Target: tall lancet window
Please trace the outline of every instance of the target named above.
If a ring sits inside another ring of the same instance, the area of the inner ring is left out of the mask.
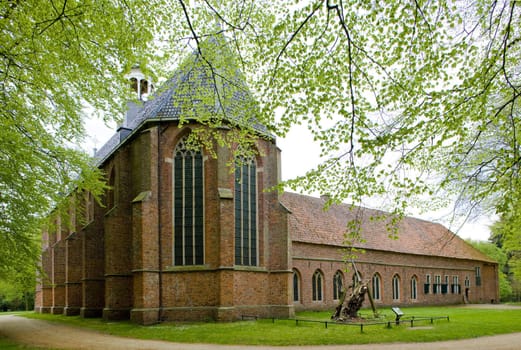
[[[173,169],[173,212],[174,246],[173,258],[175,266],[190,265],[200,265],[204,264],[204,195],[203,162],[202,151],[187,147],[185,137],[178,144],[174,152]]]
[[[235,265],[257,266],[258,262],[258,248],[257,225],[257,183],[256,164],[254,158],[241,158],[236,162],[235,173],[235,191],[234,195],[235,209]]]

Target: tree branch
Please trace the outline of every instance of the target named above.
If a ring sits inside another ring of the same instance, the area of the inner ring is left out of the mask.
[[[508,85],[513,89],[515,93],[519,93],[517,87],[513,85],[508,74],[506,70],[507,58],[507,49],[509,46],[508,42],[510,37],[511,31],[511,26],[514,13],[514,9],[516,5],[516,1],[512,1],[509,15],[508,22],[506,29],[506,31],[503,42],[502,66],[503,75]]]
[[[351,119],[350,142],[350,148],[349,152],[352,153],[354,149],[354,139],[356,116],[356,103],[354,90],[353,75],[353,62],[352,45],[352,41],[349,30],[347,28],[343,14],[338,4],[333,5],[327,0],[327,6],[328,10],[335,10],[341,26],[346,36],[348,44],[348,63],[349,87],[351,103]]]
[[[285,52],[288,47],[303,28],[307,23],[315,14],[319,9],[322,4],[323,4],[324,0],[321,0],[315,8],[313,8],[312,12],[309,14],[307,16],[304,20],[298,27],[296,31],[292,33],[290,37],[286,42],[278,54],[275,60],[275,68],[274,66],[272,77],[271,77],[269,86],[271,86],[275,78],[276,73],[278,69],[279,63],[280,65],[280,60],[282,56]]]

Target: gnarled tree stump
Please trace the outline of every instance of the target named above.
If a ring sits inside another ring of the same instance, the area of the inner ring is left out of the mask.
[[[334,320],[343,322],[350,319],[359,318],[358,313],[361,308],[363,303],[365,299],[365,294],[369,291],[368,287],[367,282],[363,283],[360,283],[354,287],[350,287],[347,291],[345,289],[342,295],[339,304],[336,308],[334,313],[331,318]],[[349,290],[349,296],[346,295]]]

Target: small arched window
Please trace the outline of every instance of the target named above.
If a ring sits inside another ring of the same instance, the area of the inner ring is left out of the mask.
[[[381,300],[381,278],[379,274],[377,273],[375,273],[372,278],[372,285],[373,299],[376,300]]]
[[[416,300],[417,298],[417,290],[418,280],[417,276],[413,276],[411,279],[411,300]]]
[[[400,278],[397,274],[393,276],[392,281],[392,296],[394,301],[396,301],[400,299]]]
[[[323,278],[322,273],[318,270],[313,274],[312,279],[312,300],[315,301],[322,301],[323,299]]]
[[[340,299],[343,292],[343,277],[341,272],[337,271],[334,276],[333,281],[333,298],[334,300],[338,300]]]
[[[293,270],[293,301],[295,302],[299,302],[300,300],[300,278],[299,274],[297,270]]]

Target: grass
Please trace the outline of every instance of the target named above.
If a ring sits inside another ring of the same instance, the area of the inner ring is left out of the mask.
[[[21,345],[13,342],[0,336],[0,349],[5,350],[22,350],[20,349],[27,350],[42,350],[41,348],[37,348]]]
[[[278,320],[274,323],[270,320],[246,321],[227,323],[166,323],[150,326],[141,326],[128,322],[105,322],[99,319],[84,319],[76,317],[28,313],[23,315],[27,317],[66,323],[70,325],[91,329],[119,336],[143,339],[156,339],[176,342],[257,345],[314,345],[337,344],[356,344],[402,342],[425,342],[460,339],[516,332],[521,332],[521,310],[489,309],[476,309],[449,306],[445,307],[432,307],[402,308],[406,317],[449,316],[450,321],[442,320],[416,322],[413,328],[405,324],[396,327],[393,321],[391,329],[384,325],[364,326],[364,331],[360,333],[360,327],[331,324],[326,328],[323,323],[314,323],[300,322],[298,326],[291,320]],[[330,312],[304,312],[297,315],[299,319],[329,321]],[[385,309],[380,311],[383,318],[394,321],[394,315],[390,309]],[[369,317],[371,312],[363,310],[361,315]]]

